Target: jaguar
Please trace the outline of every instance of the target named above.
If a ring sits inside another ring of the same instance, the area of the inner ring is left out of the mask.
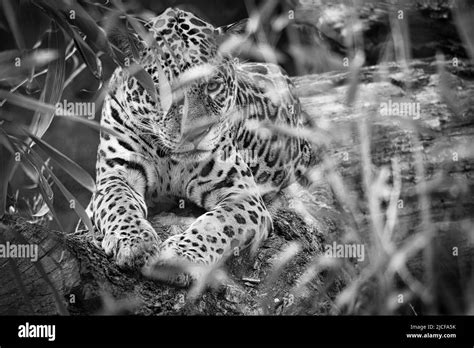
[[[311,147],[307,140],[280,130],[297,129],[305,125],[300,103],[295,94],[295,87],[283,70],[276,64],[251,62],[238,59],[221,47],[232,38],[246,32],[245,22],[221,27],[215,27],[192,13],[177,8],[169,8],[144,25],[151,35],[152,44],[140,38],[138,62],[153,80],[156,96],[128,69],[117,67],[111,78],[101,117],[101,125],[115,132],[101,132],[96,165],[96,187],[87,210],[95,229],[95,240],[119,267],[146,270],[161,266],[190,265],[185,272],[193,280],[200,276],[199,266],[211,267],[219,264],[236,250],[250,247],[254,251],[272,232],[272,215],[268,208],[273,196],[291,183],[302,179],[313,159]],[[147,219],[149,210],[166,197],[184,198],[203,209],[203,213],[184,231],[163,240]]]

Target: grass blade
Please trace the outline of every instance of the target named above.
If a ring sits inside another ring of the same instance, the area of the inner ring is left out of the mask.
[[[48,44],[50,48],[54,48],[58,53],[58,59],[55,60],[48,64],[46,79],[40,99],[41,101],[51,105],[58,103],[63,91],[65,79],[65,56],[66,44],[63,33],[57,26],[57,25],[53,23],[48,38]],[[36,110],[30,128],[33,134],[42,137],[50,125],[54,116],[55,112],[42,113]]]
[[[4,90],[0,90],[0,99],[5,99],[9,102],[15,105],[34,111],[38,111],[46,113],[51,112],[56,112],[55,106],[42,102],[38,100],[20,95]]]
[[[47,181],[42,174],[41,170],[42,164],[38,162],[31,156],[27,153],[25,151],[21,150],[23,158],[26,159],[21,163],[25,166],[31,166],[38,176],[38,183],[39,183],[38,187],[40,190],[42,196],[58,226],[61,231],[65,230],[60,221],[56,213],[53,205],[52,196],[52,190]]]
[[[51,169],[46,166],[45,167],[46,170],[60,190],[69,203],[74,202],[73,208],[78,216],[89,230],[91,232],[93,231],[93,227],[92,223],[83,206],[79,202],[62,183],[56,176]]]
[[[66,156],[50,145],[41,139],[37,137],[30,132],[26,132],[40,148],[66,172],[80,184],[91,192],[95,192],[95,183],[91,176],[81,167]]]
[[[468,1],[464,0],[459,0],[454,8],[454,16],[456,25],[466,48],[466,51],[470,57],[472,63],[474,61],[474,21],[473,23],[474,8]]]
[[[38,49],[27,54],[23,52],[23,54],[16,50],[11,50],[0,54],[0,81],[29,78],[31,78],[31,70],[43,66],[57,59],[57,54],[55,50],[47,49]],[[17,60],[19,60],[20,65],[17,65]]]
[[[15,153],[14,146],[8,137],[8,136],[2,128],[0,128],[0,145],[2,145],[12,154],[14,154]]]
[[[133,77],[134,76],[142,86],[148,93],[152,98],[154,103],[157,104],[158,102],[156,90],[154,82],[149,73],[145,71],[141,65],[137,64],[134,64],[128,68],[128,69]]]
[[[3,217],[6,210],[7,192],[8,185],[14,172],[16,168],[17,163],[15,160],[15,145],[11,141],[8,136],[2,128],[0,128],[0,157],[2,164],[0,167],[0,218]]]
[[[0,156],[2,164],[0,167],[0,218],[4,216],[7,206],[6,207],[7,199],[7,192],[8,184],[12,176],[16,166],[14,155],[9,152],[3,145],[0,145]]]
[[[60,11],[66,20],[68,20],[68,15],[74,10],[75,18],[71,22],[72,25],[78,28],[85,36],[85,40],[93,47],[102,51],[113,58],[114,53],[113,52],[104,31],[99,27],[97,23],[79,3],[75,1],[67,2],[52,0],[42,0],[50,8],[54,8]]]
[[[56,24],[60,26],[74,41],[77,48],[81,56],[91,72],[96,79],[100,80],[102,75],[102,70],[101,63],[94,51],[90,47],[83,39],[74,27],[72,27],[66,19],[64,14],[58,11],[54,6],[44,2],[38,4],[46,13],[52,17]]]

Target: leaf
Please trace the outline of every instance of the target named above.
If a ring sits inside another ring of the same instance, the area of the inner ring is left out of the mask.
[[[437,70],[439,78],[439,92],[443,102],[446,104],[456,117],[461,117],[463,105],[459,100],[455,92],[452,88],[450,82],[449,75],[446,71],[444,64],[445,59],[442,53],[438,52],[436,55],[436,60]]]
[[[58,53],[58,59],[55,60],[48,64],[45,82],[41,96],[39,101],[54,105],[59,102],[61,96],[63,91],[65,79],[65,55],[66,45],[63,33],[53,22],[48,38],[48,44],[49,48],[54,48]],[[42,137],[51,124],[55,111],[44,113],[36,111],[30,126],[31,132],[39,137]]]
[[[46,197],[45,198],[52,202],[54,198],[54,194],[52,189],[50,185],[46,179],[43,175],[40,175],[39,178],[39,183],[43,188],[46,195]]]
[[[53,160],[66,172],[80,184],[91,192],[95,192],[95,183],[91,176],[81,167],[66,156],[50,145],[44,141],[34,135],[31,132],[27,131],[26,132],[43,151]]]
[[[46,203],[43,203],[43,204],[39,210],[31,216],[36,217],[42,217],[44,216],[50,211]]]
[[[47,104],[38,100],[28,97],[27,97],[4,90],[0,90],[0,99],[5,99],[9,102],[16,105],[30,110],[43,112],[44,113],[55,112],[56,110],[54,105]]]
[[[84,208],[79,202],[67,189],[60,181],[52,172],[49,168],[47,170],[62,193],[68,201],[69,202],[74,201],[75,203],[73,208],[76,213],[81,220],[91,233],[94,229],[91,221]]]
[[[113,54],[111,56],[116,64],[123,67],[126,60],[124,59],[133,57],[135,60],[139,60],[139,51],[136,42],[138,39],[134,37],[132,33],[125,27],[124,23],[120,18],[120,11],[114,11],[104,19],[103,25],[103,29],[107,34],[107,40]]]
[[[94,47],[113,57],[113,52],[104,31],[82,6],[78,2],[74,1],[67,2],[52,0],[42,0],[43,3],[46,3],[49,8],[53,8],[61,11],[65,19],[69,22],[69,15],[73,10],[75,17],[73,20],[71,18],[72,25],[78,28],[85,36],[85,41]]]
[[[31,69],[43,66],[57,59],[57,54],[54,50],[46,49],[40,49],[32,51],[28,54],[23,53],[23,54],[16,50],[11,50],[0,54],[0,80],[7,80],[16,78],[19,79],[30,78]],[[16,59],[20,59],[19,65],[16,65]]]
[[[135,77],[140,84],[148,93],[151,97],[154,103],[158,105],[157,93],[154,81],[148,72],[144,70],[140,64],[136,63],[140,59],[139,49],[131,34],[120,26],[116,30],[115,38],[119,41],[126,40],[126,42],[121,42],[120,46],[128,47],[132,56],[135,61],[132,65],[126,65],[125,63],[127,59],[131,60],[130,54],[124,53],[121,49],[114,45],[112,47],[115,53],[116,63],[124,69],[129,71],[130,75]]]
[[[458,0],[456,5],[454,7],[454,17],[456,25],[466,48],[466,51],[470,57],[472,63],[474,60],[474,24],[473,20],[474,12],[474,7],[466,0]]]
[[[156,51],[158,56],[163,56],[163,52],[161,48],[153,37],[151,33],[145,29],[141,23],[135,18],[127,14],[124,8],[118,1],[114,1],[115,6],[121,11],[123,12],[127,20],[146,45]],[[161,108],[166,114],[171,107],[172,103],[172,91],[171,86],[162,68],[159,60],[157,60],[156,69],[157,67],[159,78],[159,89]],[[132,69],[137,69],[132,74],[149,94],[155,103],[157,103],[158,98],[154,82],[149,73],[141,67],[139,69],[135,66],[139,64],[134,64]],[[134,57],[137,59],[138,53],[133,51],[138,51],[138,48],[134,47],[134,41],[129,39]],[[172,54],[171,48],[170,50],[171,54]]]
[[[354,57],[350,72],[350,82],[347,90],[345,104],[351,107],[356,97],[357,92],[359,85],[359,78],[360,70],[363,65],[365,61],[365,54],[361,51],[357,51]]]
[[[22,150],[21,151],[24,159],[23,163],[29,165],[37,172],[39,180],[39,188],[41,192],[43,198],[48,207],[60,230],[65,231],[58,217],[54,208],[51,195],[52,195],[52,190],[47,181],[42,174],[41,168],[44,164],[38,162],[29,154]]]
[[[132,55],[134,58],[134,59],[138,61],[140,57],[140,50],[138,46],[137,45],[137,39],[134,39],[133,34],[132,34],[127,31],[126,34],[127,34],[126,36],[129,43],[130,48]]]
[[[69,34],[72,34],[75,43],[84,61],[96,79],[100,80],[102,76],[102,67],[100,61],[93,50],[85,43],[80,35],[73,29],[70,29],[73,31]]]
[[[154,82],[149,73],[144,70],[143,67],[135,63],[133,65],[129,67],[129,71],[131,72],[131,75],[135,77],[142,86],[148,93],[152,98],[154,103],[157,104],[158,102],[157,98],[157,94]]]
[[[161,68],[159,61],[158,64],[160,67],[158,70],[159,80],[159,92],[160,96],[161,108],[165,114],[168,112],[171,107],[172,103],[172,91],[171,86],[162,68]]]
[[[19,29],[18,22],[16,16],[16,14],[13,8],[13,6],[10,0],[3,0],[2,3],[5,16],[8,22],[14,38],[16,43],[17,47],[21,50],[25,49],[25,43]]]
[[[62,225],[54,208],[52,200],[48,195],[47,188],[49,185],[45,186],[45,180],[40,180],[40,185],[38,186],[41,192],[42,196],[48,207],[53,217],[57,224],[59,229],[64,232],[64,228]],[[41,179],[41,174],[40,177]]]
[[[3,217],[7,207],[6,206],[8,183],[9,183],[14,172],[17,164],[15,160],[15,146],[8,136],[8,134],[0,127],[0,157],[2,165],[0,167],[0,218]]]
[[[2,145],[0,145],[0,157],[1,161],[0,172],[0,218],[3,217],[6,211],[7,193],[8,184],[13,174],[16,167],[14,156]]]
[[[211,76],[214,71],[214,67],[210,64],[204,64],[197,66],[193,67],[180,74],[179,78],[172,86],[172,93],[176,92],[194,83],[199,80],[204,79]]]
[[[156,67],[158,72],[159,80],[159,85],[160,101],[163,112],[167,113],[170,108],[172,104],[172,92],[170,84],[163,70],[159,59],[156,59]],[[131,16],[126,15],[127,20],[132,26],[140,37],[146,44],[149,47],[156,51],[156,54],[163,57],[163,52],[161,48],[153,37],[150,32],[145,29],[141,23]],[[157,101],[156,90],[153,82],[153,94],[151,94],[153,100]],[[152,82],[151,76],[144,70],[143,70],[149,77]],[[117,8],[121,9],[120,4]],[[171,48],[169,52],[172,52]],[[147,83],[146,81],[143,82]]]
[[[34,183],[31,185],[25,185],[25,188],[32,189],[37,188],[39,183],[39,178],[35,169],[30,166],[29,167],[26,163],[26,161],[22,161],[20,164],[21,167],[26,176]]]
[[[102,70],[101,63],[94,51],[90,47],[83,39],[74,27],[72,27],[66,19],[64,14],[60,12],[55,8],[47,3],[43,1],[44,2],[39,2],[39,6],[48,14],[52,17],[56,24],[60,26],[74,41],[77,48],[81,56],[91,72],[96,79],[100,80],[102,75]]]
[[[238,51],[247,44],[248,38],[243,35],[231,35],[227,36],[221,36],[217,37],[217,42],[219,46],[218,50],[220,54],[226,55],[237,54],[234,52]]]
[[[121,5],[116,1],[114,1],[115,5],[121,10],[126,17],[126,19],[131,25],[135,31],[146,44],[148,47],[159,50],[160,52],[158,53],[163,54],[160,47],[157,42],[154,38],[152,34],[147,30],[144,27],[137,19],[132,16],[128,15]]]
[[[8,91],[4,90],[0,90],[0,99],[5,99],[11,103],[30,110],[36,111],[40,110],[42,112],[47,113],[53,111],[57,111],[55,106],[48,104],[42,102],[32,98],[12,93]],[[69,113],[65,110],[61,110],[62,115],[57,115],[57,117],[62,117],[70,121],[80,123],[98,131],[102,131],[106,133],[110,134],[118,138],[118,139],[122,137],[119,133],[112,129],[107,127],[105,127],[96,122],[80,117],[72,117],[75,115]]]
[[[11,49],[13,50],[8,50],[1,52],[0,53],[0,65],[7,64],[11,63],[15,58],[21,56],[21,54],[20,50],[16,49]]]
[[[12,143],[8,137],[8,136],[2,128],[0,128],[0,145],[3,145],[6,149],[10,151],[11,154],[14,154],[15,152],[13,143]]]
[[[5,99],[11,103],[24,108],[35,111],[39,110],[44,113],[48,113],[52,111],[57,112],[56,106],[48,104],[32,98],[20,95],[4,90],[0,90],[0,99]],[[61,109],[61,115],[57,115],[57,117],[62,117],[70,121],[80,123],[98,131],[102,131],[106,133],[110,134],[118,138],[122,137],[119,133],[112,129],[107,127],[105,127],[96,122],[80,117],[72,117],[75,115],[69,113],[65,110]]]
[[[91,233],[94,229],[92,223],[83,206],[79,202],[62,183],[56,176],[51,169],[46,166],[45,165],[45,169],[51,177],[62,193],[69,203],[73,200],[75,203],[73,209]]]

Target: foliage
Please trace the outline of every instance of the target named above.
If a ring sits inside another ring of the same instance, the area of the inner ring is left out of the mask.
[[[89,191],[94,191],[94,181],[90,175],[65,155],[45,142],[41,139],[50,126],[54,117],[64,117],[71,122],[78,122],[103,132],[113,132],[75,114],[61,109],[60,99],[65,87],[86,67],[97,80],[103,81],[102,63],[100,57],[104,54],[112,58],[116,64],[133,69],[135,76],[152,95],[156,95],[150,76],[139,66],[130,64],[131,59],[110,42],[105,32],[89,14],[91,8],[103,10],[94,14],[102,16],[104,11],[111,12],[108,27],[118,27],[127,38],[132,34],[126,28],[127,23],[138,29],[142,26],[138,20],[126,14],[119,3],[114,7],[103,7],[100,3],[86,2],[82,5],[75,1],[64,1],[38,0],[19,2],[4,0],[2,6],[5,16],[2,24],[9,29],[16,47],[0,53],[0,97],[1,101],[0,116],[0,152],[3,164],[0,174],[0,217],[6,212],[17,210],[13,201],[7,202],[8,189],[10,189],[10,198],[18,198],[18,191],[14,192],[10,184],[15,172],[21,167],[33,182],[28,188],[37,188],[43,201],[31,215],[44,214],[46,205],[60,227],[61,224],[54,210],[51,183],[46,179],[45,171],[60,190],[87,227],[91,228],[91,224],[83,208],[69,191],[59,182],[45,161],[33,148],[37,148],[68,174]],[[20,20],[26,18],[38,24],[33,32],[29,26],[21,27]],[[105,86],[94,102],[99,107],[107,90]],[[30,95],[32,86],[39,98]],[[122,16],[127,22],[115,23],[120,21]]]
[[[159,47],[149,39],[143,27],[143,19],[130,14],[126,7],[117,0],[105,5],[96,1],[34,0],[21,2],[2,0],[1,5],[5,15],[0,24],[9,30],[15,46],[0,53],[0,156],[2,164],[0,168],[0,215],[17,208],[8,200],[9,188],[11,197],[17,196],[11,183],[16,171],[22,169],[41,194],[28,203],[30,218],[41,217],[49,213],[61,224],[53,206],[52,185],[56,185],[88,228],[93,229],[84,209],[51,169],[50,163],[54,163],[89,191],[94,191],[94,182],[91,176],[77,164],[42,139],[55,117],[65,117],[68,121],[84,124],[103,132],[112,132],[95,123],[56,107],[64,89],[83,69],[88,69],[96,81],[106,82],[103,75],[101,57],[111,58],[116,65],[129,69],[148,93],[155,99],[159,92],[163,110],[170,108],[169,96],[190,81],[182,81],[171,87],[161,71],[160,88],[157,92],[150,75],[138,64],[138,51],[133,46],[137,34],[160,54]],[[302,298],[306,287],[314,290],[308,297],[313,300],[312,309],[320,304],[322,297],[330,303],[331,313],[361,313],[394,314],[399,310],[392,300],[401,290],[395,285],[401,278],[406,286],[404,290],[407,297],[421,302],[428,313],[435,309],[431,294],[435,286],[433,265],[435,233],[433,227],[424,165],[421,153],[417,152],[414,160],[419,182],[417,194],[420,202],[421,230],[412,234],[400,242],[394,232],[398,217],[396,205],[400,194],[400,165],[394,157],[389,166],[373,173],[369,131],[374,114],[358,121],[357,130],[361,140],[360,147],[363,197],[355,199],[329,156],[322,159],[324,171],[347,220],[347,227],[340,238],[362,241],[368,245],[368,261],[359,269],[349,258],[338,264],[318,255],[294,288],[295,303],[304,304]],[[284,59],[286,53],[295,61],[299,72],[318,71],[343,67],[324,45],[304,45],[298,33],[290,24],[288,13],[292,8],[290,3],[267,0],[259,8],[250,8],[250,18],[245,35],[234,37],[221,44],[221,48],[240,56],[279,63]],[[389,58],[407,68],[410,57],[408,28],[394,17],[395,8],[389,11],[391,30],[379,63],[386,63]],[[347,59],[352,62],[348,69],[351,75],[346,101],[349,108],[356,102],[359,88],[359,72],[365,61],[362,32],[354,30],[351,37],[345,37]],[[313,124],[303,129],[282,129],[265,123],[256,126],[293,136],[304,136],[313,141],[315,146],[335,146],[331,142],[338,134],[326,134]],[[469,54],[473,58],[472,26],[466,13],[455,8],[454,14]],[[297,245],[290,245],[275,262],[274,272],[268,276],[268,282],[274,281],[285,266],[299,250]],[[423,254],[424,280],[416,279],[409,270],[408,261],[418,254]],[[107,37],[113,27],[131,44],[131,52],[123,52]],[[20,18],[23,13],[31,14],[37,24],[35,32],[25,31],[20,24]],[[285,31],[291,41],[288,52],[280,52],[274,46]],[[358,300],[367,294],[367,287],[375,294],[370,306],[360,310]],[[456,103],[445,85],[441,92],[446,102],[456,115]],[[342,277],[345,286],[335,297],[328,289]],[[334,275],[324,286],[318,285],[318,278],[324,272]],[[105,82],[94,103],[99,107],[108,88]],[[192,298],[196,298],[209,284],[200,283],[192,291]],[[268,297],[261,301],[266,313],[273,314],[268,308],[273,299]],[[29,111],[28,117],[18,117],[18,107]],[[217,277],[208,277],[213,283],[226,278],[219,273]],[[295,313],[307,312],[307,308],[296,308]],[[189,80],[203,76],[197,71]],[[100,27],[97,20],[101,18],[106,18]],[[318,62],[308,62],[308,55]],[[416,135],[416,126],[410,123]]]

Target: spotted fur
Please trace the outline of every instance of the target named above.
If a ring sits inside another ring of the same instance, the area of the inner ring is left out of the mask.
[[[97,231],[97,237],[106,253],[113,256],[118,265],[132,267],[143,264],[173,264],[182,261],[205,265],[216,264],[235,250],[251,243],[257,245],[272,231],[272,220],[264,199],[272,195],[300,176],[306,169],[311,158],[309,145],[305,140],[263,131],[257,122],[266,122],[287,128],[301,126],[303,122],[298,99],[294,95],[293,84],[277,65],[240,62],[219,52],[219,45],[232,29],[216,28],[188,12],[170,8],[146,25],[160,48],[142,48],[140,63],[151,76],[159,92],[163,79],[159,66],[171,84],[179,80],[183,73],[205,63],[214,68],[212,74],[185,86],[182,97],[175,100],[168,110],[164,110],[162,100],[155,101],[136,79],[123,69],[117,68],[110,82],[110,93],[104,101],[101,124],[118,132],[120,138],[102,132],[97,160],[97,190],[93,195],[88,210]],[[147,210],[165,196],[186,198],[206,210],[187,230],[162,242],[147,220]]]

